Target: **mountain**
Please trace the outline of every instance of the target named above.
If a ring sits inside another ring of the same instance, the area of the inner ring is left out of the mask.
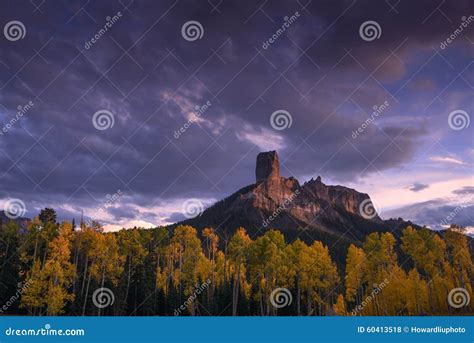
[[[21,229],[25,230],[28,224],[31,220],[28,218],[20,217],[11,219],[9,216],[6,215],[5,211],[0,211],[0,227],[4,224],[8,223],[11,220],[12,220],[17,223],[20,227]]]
[[[191,225],[199,230],[208,227],[212,227],[225,237],[229,236],[240,226],[245,227],[251,236],[257,236],[272,228],[282,231],[287,239],[291,240],[297,237],[308,242],[315,240],[320,240],[329,245],[343,243],[344,247],[350,243],[362,241],[366,235],[376,231],[398,231],[412,224],[401,219],[382,220],[374,208],[369,195],[357,191],[353,189],[338,185],[334,186],[324,184],[319,176],[301,185],[298,180],[292,177],[287,178],[280,176],[279,159],[277,151],[261,152],[257,157],[256,168],[256,182],[243,188],[208,208],[196,217],[174,225]]]

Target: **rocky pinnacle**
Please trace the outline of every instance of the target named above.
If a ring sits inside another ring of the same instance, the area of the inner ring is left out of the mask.
[[[278,155],[276,151],[265,152],[259,153],[257,157],[256,174],[256,183],[269,179],[276,179],[280,177],[279,160]]]

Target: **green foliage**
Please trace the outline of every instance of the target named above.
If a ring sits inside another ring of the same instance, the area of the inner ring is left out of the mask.
[[[57,216],[56,212],[54,209],[50,208],[46,208],[42,210],[41,209],[39,216],[39,220],[45,225],[48,223],[56,224]]]
[[[57,224],[52,212],[46,209],[22,231],[12,220],[0,228],[0,274],[3,287],[0,291],[0,299],[5,302],[17,293],[19,284],[28,285],[21,290],[21,297],[7,310],[8,314],[53,315],[326,315],[424,315],[473,314],[472,304],[456,310],[448,305],[447,296],[451,288],[463,288],[472,296],[474,269],[468,238],[456,227],[441,235],[427,229],[417,230],[407,227],[398,241],[391,232],[369,234],[361,246],[349,245],[342,270],[337,268],[329,248],[317,240],[309,245],[298,239],[288,244],[278,230],[269,230],[252,240],[244,228],[240,228],[230,237],[224,237],[217,231],[207,227],[199,234],[192,226],[178,226],[170,233],[166,228],[121,230],[113,233],[102,232],[101,228],[84,226],[75,232],[69,223]],[[95,290],[103,287],[109,288],[114,295],[115,302],[105,309],[95,307],[92,295]],[[283,308],[276,308],[271,300],[272,293],[276,288],[286,288],[291,294],[293,301]],[[403,259],[396,255],[402,251]]]
[[[14,221],[9,221],[0,231],[0,279],[1,283],[0,292],[0,304],[4,304],[9,300],[11,296],[17,292],[19,282],[21,281],[20,276],[21,269],[20,268],[20,262],[18,252],[20,246],[19,227]],[[19,304],[15,302],[10,310],[16,310]]]

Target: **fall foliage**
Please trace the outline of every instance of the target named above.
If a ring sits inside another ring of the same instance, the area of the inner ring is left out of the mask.
[[[257,237],[250,237],[244,228],[238,228],[231,237],[224,237],[210,227],[200,232],[191,226],[179,226],[171,230],[167,228],[121,230],[117,232],[104,232],[96,225],[89,227],[83,223],[78,231],[69,223],[56,224],[54,213],[50,211],[35,219],[24,230],[11,220],[0,228],[0,280],[4,286],[0,291],[0,302],[5,305],[21,284],[26,284],[18,301],[12,303],[5,311],[10,314],[45,315],[173,315],[185,303],[185,311],[179,311],[180,315],[424,315],[474,314],[473,302],[460,308],[451,307],[447,298],[453,288],[463,288],[472,296],[474,266],[467,238],[458,228],[452,228],[441,234],[425,228],[417,230],[407,226],[400,238],[389,232],[368,234],[364,242],[355,242],[348,248],[345,264],[337,265],[331,257],[331,248],[318,241],[308,244],[299,239],[287,243],[283,234],[276,230],[268,230]],[[103,287],[110,289],[114,297],[113,303],[104,308],[96,306],[92,298],[94,291]],[[275,288],[286,288],[291,294],[291,302],[282,308],[275,306],[270,299]]]

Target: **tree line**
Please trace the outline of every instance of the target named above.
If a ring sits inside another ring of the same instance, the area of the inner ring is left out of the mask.
[[[467,237],[460,228],[452,227],[441,235],[426,228],[417,230],[408,226],[398,238],[390,232],[369,234],[363,243],[349,245],[344,266],[337,265],[331,257],[330,249],[318,240],[309,245],[298,239],[288,243],[282,233],[276,230],[270,230],[252,240],[244,228],[238,228],[233,236],[224,240],[210,227],[199,232],[191,226],[179,226],[171,231],[166,228],[121,230],[117,232],[103,232],[97,222],[89,226],[82,222],[78,231],[70,222],[57,223],[54,211],[47,209],[23,228],[13,221],[0,225],[0,305],[1,313],[35,315],[177,315],[347,315],[461,315],[474,313],[474,306],[469,302],[458,307],[459,299],[451,299],[453,290],[463,289],[465,298],[471,296],[474,277],[474,267]],[[105,288],[108,292],[109,300],[105,307],[97,298]],[[284,304],[278,297],[285,295]]]

